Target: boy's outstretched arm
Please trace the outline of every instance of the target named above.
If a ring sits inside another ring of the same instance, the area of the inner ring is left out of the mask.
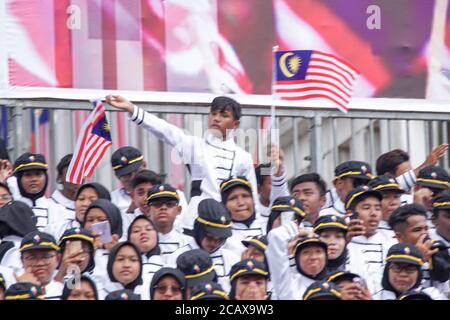
[[[109,95],[105,99],[108,104],[115,108],[129,113],[130,120],[134,122],[138,125],[142,125],[145,129],[149,131],[157,137],[173,147],[178,151],[181,159],[185,160],[183,156],[187,156],[191,153],[189,149],[194,148],[194,142],[193,144],[194,137],[185,134],[183,130],[152,114],[141,109],[125,98],[121,96]]]

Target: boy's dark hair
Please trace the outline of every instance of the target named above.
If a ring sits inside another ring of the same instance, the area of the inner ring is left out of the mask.
[[[74,154],[68,154],[61,158],[60,160],[56,167],[58,176],[61,175],[62,175],[64,168],[68,168],[72,159],[73,155]]]
[[[0,182],[0,187],[1,187],[7,190],[7,191],[11,196],[12,194],[9,187],[6,183]]]
[[[388,222],[392,230],[397,231],[399,230],[399,226],[403,224],[407,223],[407,219],[412,216],[419,215],[427,217],[427,210],[423,205],[415,203],[411,203],[413,204],[408,204],[400,207],[395,210],[391,215]]]
[[[164,179],[158,174],[153,171],[149,170],[143,170],[138,172],[131,182],[131,185],[133,189],[137,187],[139,184],[146,183],[150,183],[154,185],[162,184]]]
[[[305,174],[298,176],[292,181],[290,191],[291,191],[291,193],[295,186],[301,183],[308,182],[314,182],[317,186],[320,193],[320,196],[324,196],[326,193],[327,188],[326,183],[320,176],[319,174],[315,173],[307,173],[309,174]]]
[[[396,168],[401,164],[407,161],[409,161],[409,157],[408,153],[400,149],[396,149],[380,155],[376,161],[376,167],[377,175],[382,175],[389,174],[395,177]]]
[[[219,111],[217,112],[222,112],[226,110],[232,111],[234,120],[239,120],[241,116],[241,106],[238,102],[231,98],[224,96],[219,96],[215,98],[214,98],[211,104],[210,112]]]
[[[259,165],[255,168],[255,172],[257,183],[257,185],[260,186],[264,184],[264,179],[268,176],[270,176],[270,174],[263,174],[266,169],[269,173],[270,171],[271,164],[269,163],[264,163]]]

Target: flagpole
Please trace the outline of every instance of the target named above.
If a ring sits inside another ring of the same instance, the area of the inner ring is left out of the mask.
[[[276,56],[276,52],[279,50],[279,46],[275,45],[272,49],[272,76],[271,91],[271,95],[270,130],[270,144],[272,145],[276,145],[279,149],[279,138],[277,130],[276,119],[276,114],[275,89],[274,91],[276,76],[277,68],[277,64],[275,56]]]

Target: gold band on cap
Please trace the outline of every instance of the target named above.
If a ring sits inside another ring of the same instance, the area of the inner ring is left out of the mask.
[[[336,272],[338,273],[331,275],[332,276],[328,277],[327,282],[331,282],[338,277],[339,277],[345,274],[345,272]]]
[[[295,247],[294,252],[297,252],[298,248],[302,245],[310,243],[325,244],[317,238],[310,238],[312,239],[303,240],[305,241],[300,241]]]
[[[211,267],[206,270],[202,272],[197,274],[185,275],[185,278],[188,279],[192,279],[200,277],[209,273],[214,270],[214,263]]]
[[[256,239],[252,239],[248,241],[251,243],[253,243],[263,248],[263,250],[266,250],[267,249],[267,245],[260,241]]]
[[[232,281],[239,275],[246,272],[255,272],[263,276],[267,276],[268,274],[268,272],[258,268],[255,268],[251,270],[245,269],[241,269],[237,271],[232,275],[230,277],[230,281]]]
[[[395,187],[399,189],[400,190],[402,190],[399,184],[394,183],[390,183],[392,184],[379,185],[375,187],[372,187],[372,190],[378,190],[384,188],[391,187]]]
[[[167,191],[159,191],[161,192],[155,193],[151,195],[147,198],[147,201],[149,201],[154,198],[158,196],[165,195],[171,196],[179,200],[179,196],[177,192]]]
[[[229,300],[229,299],[228,295],[224,292],[219,290],[213,290],[212,293],[220,296],[227,300]],[[207,293],[203,292],[200,293],[192,297],[191,296],[191,300],[196,300],[202,297],[203,296],[207,295]]]
[[[450,187],[450,183],[449,182],[433,179],[418,178],[417,181],[418,182],[425,182],[438,184],[445,185],[445,186]]]
[[[23,294],[11,296],[7,296],[6,295],[5,300],[21,300],[28,299],[34,296],[28,293],[27,294]],[[35,297],[42,300],[44,299],[44,295],[39,295]]]
[[[232,224],[231,222],[227,224],[222,224],[211,222],[199,217],[197,217],[197,221],[205,225],[206,225],[218,228],[229,228],[233,225]]]
[[[346,208],[346,210],[348,210],[350,206],[354,199],[362,194],[366,193],[366,192],[370,190],[365,190],[354,194],[347,202],[345,206]]]
[[[411,260],[411,261],[419,263],[420,266],[424,265],[422,259],[412,256],[408,255],[398,254],[399,255],[394,254],[387,257],[386,260],[389,261],[393,259],[402,259]]]
[[[319,292],[323,289],[319,288],[315,288],[310,290],[305,294],[305,295],[303,299],[303,300],[307,300],[309,297],[315,293]]]
[[[136,162],[140,161],[144,159],[144,155],[140,156],[127,162],[127,164],[125,165],[117,165],[113,167],[113,170],[117,170],[125,166],[127,166]]]
[[[433,202],[433,207],[437,207],[450,206],[450,202],[435,202],[434,204]]]
[[[95,238],[91,237],[81,234],[73,234],[75,235],[71,235],[63,237],[60,241],[61,242],[68,239],[80,239],[85,240],[92,244],[94,244],[94,239]]]
[[[290,209],[295,212],[299,215],[303,217],[306,215],[304,211],[299,208],[290,206],[288,205],[274,205],[270,208],[273,209]]]
[[[251,184],[250,182],[240,178],[234,178],[222,183],[220,190],[221,191],[229,184],[233,182],[240,182],[251,188]]]
[[[324,222],[319,224],[315,227],[313,229],[314,233],[322,227],[335,227],[340,228],[346,230],[348,230],[348,227],[345,225],[341,223],[337,222]]]
[[[350,171],[341,174],[335,177],[334,179],[339,179],[347,176],[356,175],[363,175],[369,177],[367,178],[372,178],[373,176],[373,175],[369,173],[365,173],[358,171]]]
[[[34,246],[46,246],[51,248],[57,251],[61,250],[60,249],[60,247],[52,242],[41,242],[39,243],[32,243],[24,244],[19,250],[20,252],[24,251],[24,250]]]
[[[16,172],[20,169],[27,167],[34,166],[43,167],[41,168],[46,169],[48,168],[48,164],[43,163],[39,162],[30,162],[32,163],[22,164],[18,166],[14,169],[14,172]]]

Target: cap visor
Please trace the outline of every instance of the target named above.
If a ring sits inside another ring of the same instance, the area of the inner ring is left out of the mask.
[[[186,279],[187,286],[190,287],[194,287],[199,285],[208,283],[213,281],[216,275],[214,270],[207,274],[199,277],[198,278]]]
[[[396,258],[394,259],[390,259],[389,262],[394,263],[401,263],[413,265],[420,267],[422,266],[419,263],[412,260],[401,258]]]
[[[143,162],[144,161],[140,161],[133,163],[117,170],[115,172],[118,177],[129,174],[137,170],[142,166]]]
[[[231,227],[223,228],[218,228],[205,225],[205,230],[209,233],[221,238],[228,238],[232,236],[232,232]]]
[[[444,185],[440,184],[436,184],[428,182],[424,182],[418,181],[416,184],[423,187],[427,187],[432,189],[447,190],[447,187]]]

